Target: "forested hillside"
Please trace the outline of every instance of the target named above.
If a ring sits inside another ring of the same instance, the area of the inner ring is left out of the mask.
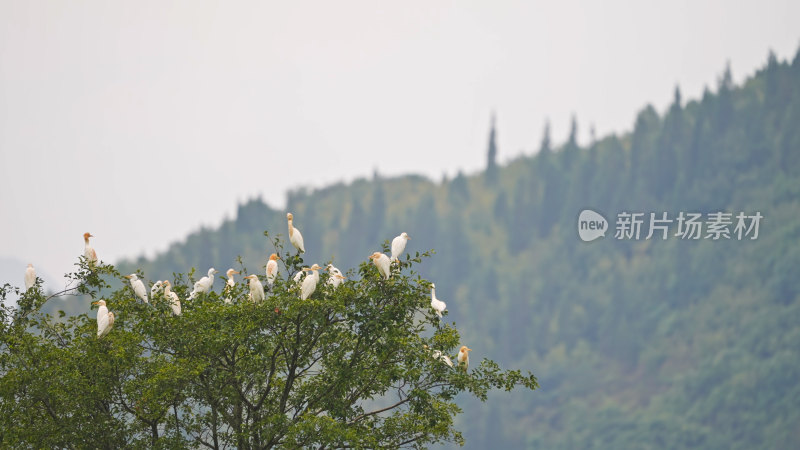
[[[576,124],[566,142],[556,147],[547,134],[540,147],[502,167],[491,162],[484,173],[439,181],[413,176],[387,179],[380,176],[312,191],[300,189],[288,194],[288,207],[305,239],[307,264],[333,261],[341,269],[354,267],[403,230],[412,236],[406,251],[436,250],[436,256],[421,265],[422,274],[436,283],[438,297],[448,302],[448,321],[456,321],[476,360],[487,356],[510,368],[532,370],[540,380],[541,390],[516,396],[499,393],[484,404],[465,400],[460,421],[469,447],[573,449],[600,448],[794,448],[800,440],[800,88],[800,53],[789,63],[770,56],[765,67],[737,87],[726,70],[714,90],[687,102],[676,88],[674,103],[664,112],[648,106],[638,113],[631,133],[600,138],[586,147],[576,144]],[[286,210],[274,210],[257,198],[239,206],[237,216],[215,229],[199,230],[154,259],[122,262],[123,274],[141,268],[148,281],[167,278],[175,271],[237,268],[237,255],[251,271],[262,272],[272,248],[263,231],[286,236]],[[671,222],[668,239],[644,239],[615,239],[613,227],[620,212],[667,213],[670,219],[682,213],[729,213],[762,214],[758,238],[704,239],[680,239],[676,222]],[[577,216],[586,207],[605,214],[611,228],[604,238],[587,244],[577,237]]]

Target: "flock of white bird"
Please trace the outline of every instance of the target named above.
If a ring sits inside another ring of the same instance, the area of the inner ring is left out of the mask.
[[[391,257],[376,251],[369,257],[383,279],[388,280],[391,276],[391,264],[401,256],[410,237],[404,231],[391,241]],[[315,263],[310,267],[303,268],[293,278],[295,284],[300,284],[300,298],[305,301],[314,293],[320,278],[318,271],[324,269]],[[175,315],[181,315],[181,303],[177,294],[171,290],[171,283],[167,280],[157,280],[151,288],[150,295],[154,297],[161,292],[168,301]],[[110,332],[114,323],[114,313],[109,311],[105,299],[92,303],[98,305],[97,322],[97,335],[100,339]],[[192,300],[197,296],[211,291],[217,270],[211,267],[205,276],[196,282],[187,300]],[[257,275],[252,274],[243,278],[248,281],[249,299],[257,304],[265,299],[265,290]],[[293,224],[293,213],[287,213],[289,241],[299,253],[304,253],[305,249],[302,234]],[[135,295],[145,303],[149,303],[148,295],[144,282],[135,274],[125,275]],[[278,254],[272,253],[266,265],[266,281],[271,290],[278,273]],[[83,234],[85,245],[84,256],[91,269],[98,260],[96,250],[90,245],[89,238],[95,237],[88,232]],[[334,290],[346,279],[339,269],[330,264],[326,268],[330,276],[327,282]],[[226,271],[227,280],[223,293],[229,294],[224,297],[224,303],[232,303],[230,292],[235,286],[234,275],[241,273],[231,268]],[[431,307],[440,319],[446,308],[446,303],[436,298],[435,285],[431,283]],[[467,371],[471,349],[462,345],[457,356],[457,361],[460,367]],[[36,273],[32,264],[28,264],[24,276],[26,291],[34,286],[36,281]],[[439,350],[432,350],[432,357],[453,368],[453,361]],[[425,349],[429,350],[426,344]]]

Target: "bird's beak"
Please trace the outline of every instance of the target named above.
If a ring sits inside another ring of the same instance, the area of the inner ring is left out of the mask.
[[[337,274],[336,277],[340,279],[344,280],[347,278],[345,277]]]
[[[234,271],[231,273],[236,274],[240,274],[240,272],[238,271]]]
[[[89,234],[89,237],[96,237],[93,235]]]
[[[97,301],[94,302],[92,302],[92,305],[96,305],[100,303]]]
[[[473,350],[469,348],[466,349],[468,352],[471,351]]]

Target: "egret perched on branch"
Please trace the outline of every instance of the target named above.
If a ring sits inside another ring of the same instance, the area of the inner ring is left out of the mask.
[[[171,283],[167,280],[163,281],[164,291],[164,295],[170,303],[170,305],[175,315],[181,315],[181,304],[179,298],[177,294],[171,290]]]
[[[235,284],[233,274],[239,274],[240,272],[230,268],[226,272],[227,280],[226,285],[224,291],[228,295],[224,298],[224,302],[229,304],[233,302],[230,297],[230,291],[234,288]]]
[[[401,256],[405,249],[407,242],[410,238],[406,232],[403,232],[392,240],[391,247],[391,261],[393,262],[397,260]]]
[[[115,316],[113,312],[108,312],[107,317],[107,324],[104,329],[103,333],[98,335],[98,339],[103,337],[109,333],[113,327],[115,319]]]
[[[437,350],[432,350],[431,354],[434,359],[440,360],[450,367],[453,368],[454,366],[450,357],[442,353],[441,351]],[[422,346],[427,350],[430,348],[426,345]]]
[[[97,261],[97,256],[96,252],[89,242],[89,237],[95,237],[88,232],[83,234],[85,245],[84,256],[91,268]]]
[[[347,278],[342,275],[340,270],[331,264],[328,264],[327,269],[330,275],[328,279],[327,284],[331,286],[334,290]]]
[[[468,368],[469,364],[469,355],[468,352],[472,351],[466,346],[462,346],[459,351],[457,358],[458,363],[461,368],[466,372]]]
[[[36,273],[33,265],[29,263],[26,269],[24,279],[26,291],[35,285],[36,277]]]
[[[219,272],[212,267],[208,271],[207,276],[203,277],[195,283],[193,290],[187,300],[192,300],[197,294],[209,292],[213,286],[214,278],[214,274]]]
[[[162,291],[163,287],[163,283],[161,280],[157,280],[153,285],[150,292],[152,297],[155,297],[158,293]]]
[[[302,282],[301,289],[301,300],[305,300],[311,296],[315,290],[317,285],[319,281],[319,275],[317,271],[322,269],[319,265],[314,263],[311,268],[302,268],[303,271],[309,272],[305,277]]]
[[[303,238],[299,230],[293,226],[293,217],[292,213],[287,213],[288,227],[289,238],[292,245],[297,249],[299,253],[303,253],[306,251],[304,249]]]
[[[258,303],[262,302],[265,298],[264,289],[262,284],[255,273],[250,275],[243,278],[245,279],[249,279],[249,283],[250,297],[253,302]]]
[[[277,254],[273,253],[270,256],[266,266],[266,278],[268,284],[271,288],[273,284],[278,272],[278,267],[277,260],[280,259]]]
[[[375,252],[369,257],[377,268],[379,272],[384,279],[388,280],[391,274],[390,263],[390,259],[384,254],[379,252]]]
[[[293,284],[291,284],[287,287],[287,291],[291,291],[293,289],[298,285],[301,284],[303,278],[305,274],[304,269],[302,269],[296,273],[292,278]]]
[[[305,274],[303,270],[300,270],[294,275],[293,280],[296,283],[300,283],[302,279]]]
[[[131,274],[124,277],[130,280],[130,284],[135,294],[140,298],[146,303],[148,303],[148,299],[145,287],[143,281],[139,280],[137,274]]]
[[[446,309],[446,303],[442,301],[437,299],[435,293],[435,284],[431,283],[431,306],[435,311],[437,315],[441,318],[443,313]]]
[[[105,300],[100,300],[91,304],[99,305],[97,316],[97,322],[98,328],[97,333],[97,337],[101,338],[108,334],[113,326],[114,320],[114,314],[108,311]]]

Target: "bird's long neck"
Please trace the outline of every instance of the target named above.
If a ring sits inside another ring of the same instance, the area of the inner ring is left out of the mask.
[[[89,246],[89,239],[88,237],[84,237],[86,247],[87,246]]]
[[[165,297],[169,297],[171,292],[171,288],[168,284],[167,286],[164,286],[164,289]]]
[[[436,298],[435,293],[435,287],[432,287],[431,290],[431,298],[434,299]]]
[[[288,219],[288,232],[290,237],[292,237],[294,230],[293,223],[292,219]]]

